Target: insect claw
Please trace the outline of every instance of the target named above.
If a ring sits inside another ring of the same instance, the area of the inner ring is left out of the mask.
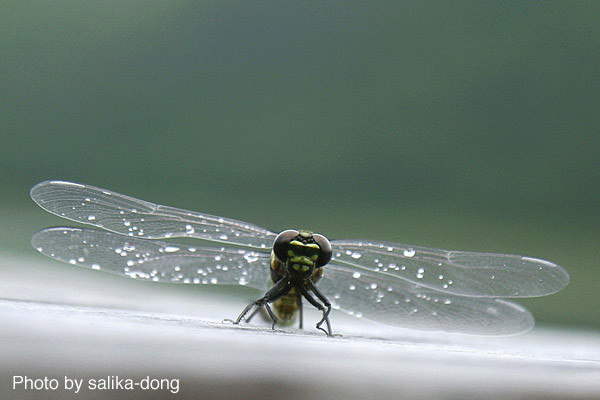
[[[316,327],[317,329],[322,331],[323,332],[329,337],[333,337],[333,335],[331,332],[331,328],[329,322],[329,320],[325,317],[317,323]],[[325,330],[325,329],[321,327],[323,323],[326,323],[327,325],[328,330]]]

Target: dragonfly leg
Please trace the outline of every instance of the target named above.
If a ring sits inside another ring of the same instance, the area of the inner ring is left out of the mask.
[[[329,319],[329,315],[331,311],[332,307],[329,301],[317,288],[311,281],[307,281],[309,282],[309,286],[311,290],[323,303],[326,309],[324,312],[323,317],[317,324],[317,328],[322,330],[321,325],[325,322],[327,326],[328,336],[333,336],[332,334],[331,325]]]
[[[247,323],[251,321],[251,320],[261,309],[260,307],[256,307],[253,312],[244,320]]]
[[[264,306],[267,312],[271,318],[273,322],[272,324],[272,328],[274,331],[276,325],[278,321],[278,319],[273,312],[270,307],[268,303],[264,303]]]
[[[297,298],[299,309],[299,329],[303,329],[303,309],[302,296],[298,291],[297,293]]]
[[[327,336],[331,337],[333,336],[331,326],[329,319],[329,314],[331,310],[331,305],[327,298],[318,291],[311,281],[307,281],[306,285],[317,297],[323,304],[319,303],[304,287],[300,288],[300,291],[304,297],[310,303],[319,310],[323,312],[323,316],[321,320],[316,324],[316,328],[324,332]],[[324,322],[327,326],[327,330],[321,327]]]
[[[233,323],[238,324],[245,319],[245,317],[254,307],[258,307],[250,316],[247,320],[251,319],[260,308],[264,306],[266,310],[273,322],[272,327],[273,330],[278,320],[278,319],[271,309],[268,303],[272,302],[283,296],[289,292],[291,288],[290,282],[285,279],[282,279],[267,291],[263,297],[251,303],[244,309]]]
[[[232,323],[237,325],[238,324],[243,320],[244,320],[245,315],[255,306],[256,306],[255,302],[251,302],[253,303],[248,304],[245,308],[239,315],[236,320],[231,320],[227,319],[227,321],[231,321]]]

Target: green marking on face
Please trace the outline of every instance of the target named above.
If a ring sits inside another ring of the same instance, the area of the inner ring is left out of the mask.
[[[290,241],[287,251],[287,264],[290,272],[299,275],[305,276],[309,275],[316,265],[321,253],[321,248],[317,243],[313,242],[306,243],[302,240],[306,238],[308,242],[312,237],[312,233],[308,231],[300,231],[300,232],[297,238]]]
[[[301,264],[292,264],[292,269],[296,271],[303,272],[305,273],[306,272],[310,270],[310,266],[309,265]]]
[[[291,263],[295,263],[307,265],[313,265],[314,263],[315,262],[311,258],[304,256],[294,256],[289,259],[289,260]]]
[[[300,246],[312,249],[320,249],[320,247],[315,243],[303,243],[299,241],[295,240],[290,241],[290,245],[295,246]]]

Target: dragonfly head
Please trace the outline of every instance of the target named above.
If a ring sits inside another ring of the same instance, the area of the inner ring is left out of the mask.
[[[273,252],[285,265],[288,273],[291,278],[307,279],[311,277],[316,268],[320,268],[327,264],[330,260],[332,255],[332,249],[329,240],[320,234],[315,234],[309,231],[303,230],[287,230],[280,233],[275,240],[273,247]]]

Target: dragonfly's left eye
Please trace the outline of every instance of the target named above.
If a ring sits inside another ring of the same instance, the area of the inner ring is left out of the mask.
[[[292,240],[298,236],[299,232],[296,230],[285,230],[278,235],[275,240],[273,246],[273,251],[280,260],[284,260],[288,257],[288,253],[289,245]]]

